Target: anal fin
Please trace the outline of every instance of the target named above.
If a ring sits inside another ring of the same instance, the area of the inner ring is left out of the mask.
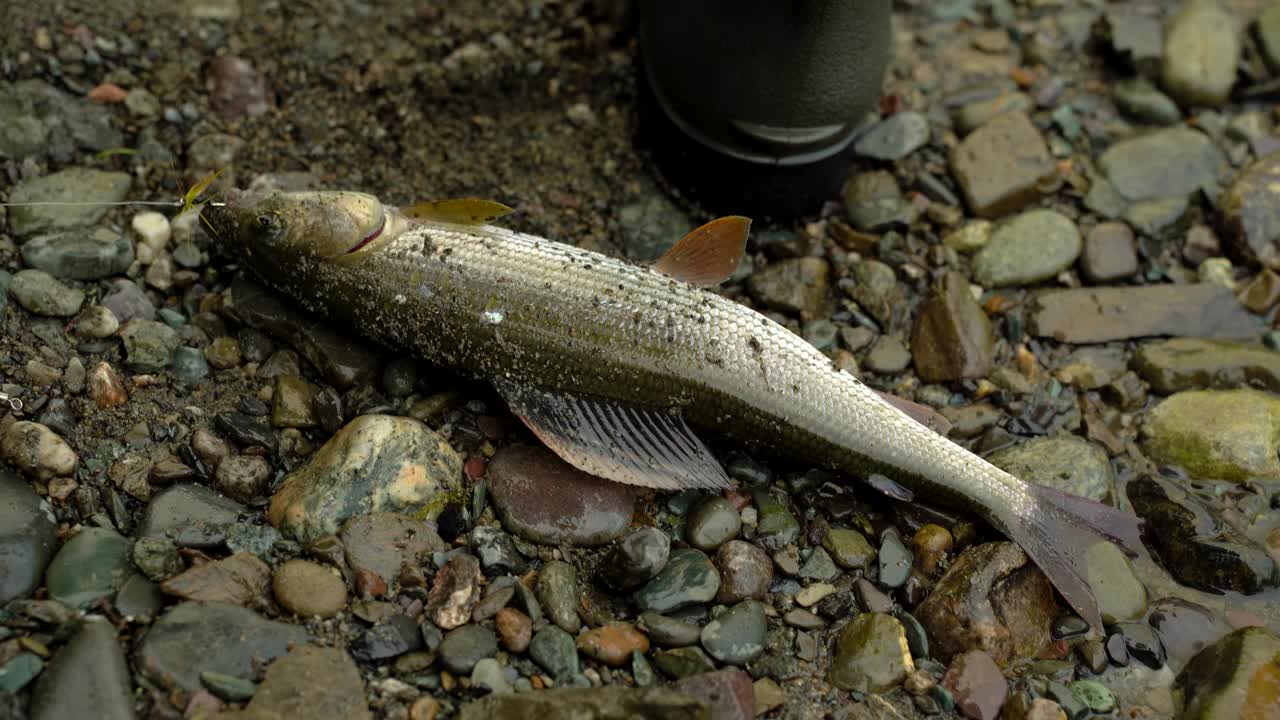
[[[732,487],[731,481],[706,447],[678,415],[601,399],[581,397],[562,392],[523,386],[509,382],[496,382],[495,386],[514,412],[546,446],[568,463],[590,474],[620,483],[666,490],[703,489],[726,489]]]

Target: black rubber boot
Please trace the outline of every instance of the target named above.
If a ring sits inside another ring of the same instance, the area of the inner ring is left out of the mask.
[[[875,108],[889,60],[891,0],[639,0],[639,146],[650,151],[662,176],[689,199],[715,214],[741,214],[763,220],[780,220],[816,213],[824,201],[837,197],[849,166],[853,136],[861,120]]]

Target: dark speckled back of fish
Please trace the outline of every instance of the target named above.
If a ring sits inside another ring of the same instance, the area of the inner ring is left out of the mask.
[[[204,213],[219,237],[257,276],[308,309],[342,323],[359,334],[490,381],[538,437],[568,462],[603,478],[664,489],[730,487],[730,481],[697,436],[712,432],[858,477],[878,472],[931,499],[973,510],[1022,546],[1081,616],[1100,629],[1101,621],[1086,574],[1086,554],[1106,536],[1134,551],[1140,542],[1138,519],[1108,506],[1022,482],[913,420],[797,336],[761,314],[677,277],[710,285],[732,272],[747,232],[745,219],[722,219],[684,238],[655,268],[639,266],[557,242],[430,210],[412,219],[366,195],[354,193],[303,193],[259,199],[240,196]]]

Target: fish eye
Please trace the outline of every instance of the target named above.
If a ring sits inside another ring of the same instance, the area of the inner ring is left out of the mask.
[[[275,222],[275,216],[270,214],[265,214],[257,216],[257,223],[260,228],[270,228]]]

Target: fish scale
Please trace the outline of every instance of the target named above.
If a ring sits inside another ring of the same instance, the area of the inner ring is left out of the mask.
[[[382,226],[364,239],[309,237],[263,243],[242,237],[253,225],[226,208],[217,220],[254,274],[303,305],[386,345],[490,381],[543,440],[576,465],[606,477],[665,487],[716,487],[724,474],[697,439],[681,436],[684,421],[700,435],[718,435],[858,478],[881,472],[929,499],[975,511],[1026,550],[1078,613],[1098,629],[1102,624],[1087,579],[1087,549],[1108,537],[1135,551],[1138,520],[1111,507],[1023,482],[912,419],[784,326],[741,304],[648,267],[493,225],[466,225],[419,220],[384,233]],[[560,440],[574,432],[581,447],[569,453]],[[359,249],[335,260],[329,246]]]

